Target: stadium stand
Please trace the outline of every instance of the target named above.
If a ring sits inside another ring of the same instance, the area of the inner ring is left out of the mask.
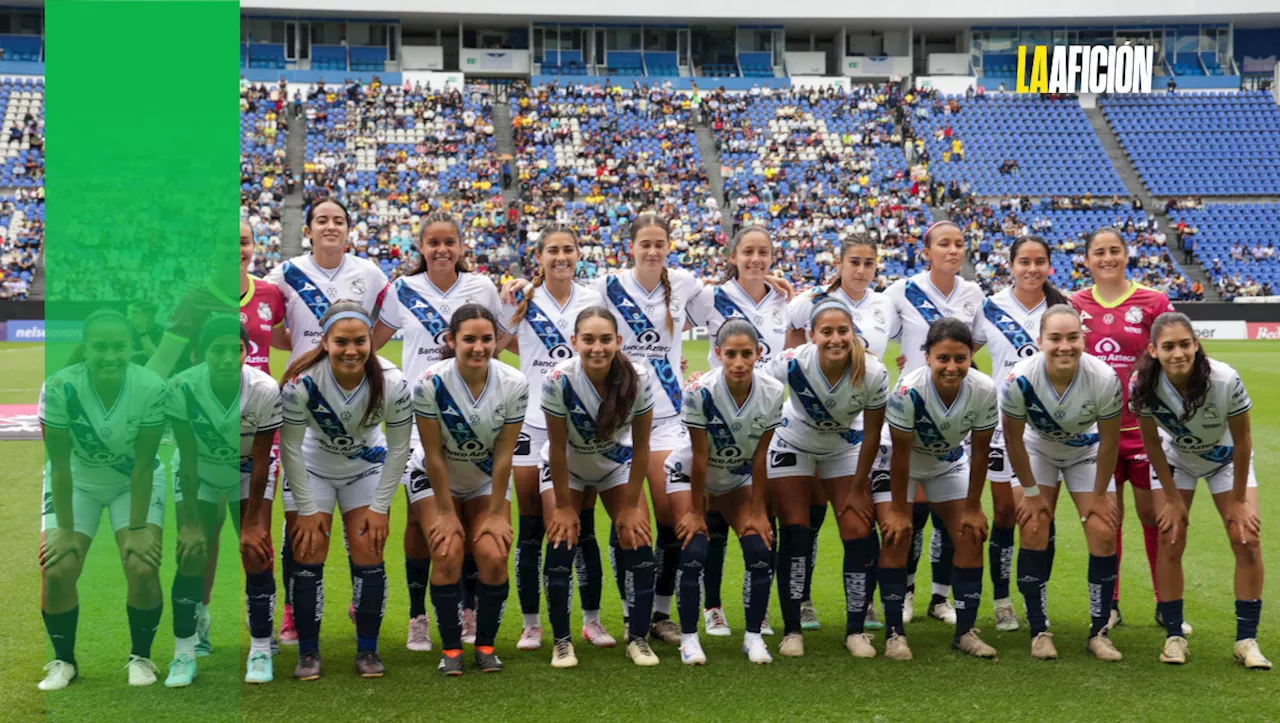
[[[535,240],[541,228],[554,220],[575,223],[584,241],[584,273],[626,265],[627,224],[639,212],[655,209],[673,220],[673,261],[700,270],[716,264],[721,215],[711,190],[692,120],[690,95],[661,89],[554,85],[529,90],[513,101],[513,125],[523,221],[518,224],[517,248],[523,256],[529,239]]]
[[[44,83],[42,78],[0,79],[0,112],[3,116],[3,126],[0,130],[0,187],[13,190],[0,198],[0,300],[22,300],[28,298],[42,251],[44,232]],[[40,45],[38,37],[34,47],[38,55]]]
[[[1037,96],[990,94],[969,101],[965,96],[951,95],[915,105],[913,121],[928,156],[931,175],[945,182],[964,182],[975,196],[1021,195],[1045,196],[1052,195],[1115,194],[1128,195],[1124,185],[1080,105],[1074,99],[1044,100]],[[956,152],[955,142],[959,141],[961,153]]]
[[[1154,196],[1197,195],[1280,195],[1280,110],[1269,91],[1247,91],[1236,93],[1165,93],[1117,96],[1102,101],[1103,112],[1145,185]]]
[[[506,231],[499,179],[499,165],[494,150],[492,104],[487,89],[469,85],[465,90],[431,91],[419,86],[391,86],[376,81],[368,85],[319,86],[311,91],[306,103],[307,130],[303,190],[305,205],[322,196],[337,197],[348,205],[355,219],[350,235],[354,252],[377,261],[388,275],[395,275],[402,262],[416,258],[414,245],[423,215],[440,209],[458,215],[464,227],[463,238],[477,266],[486,269],[495,264],[505,245]]]
[[[10,61],[33,62],[41,61],[43,54],[43,38],[39,36],[17,35],[0,35],[0,48],[3,52],[3,59]]]
[[[22,300],[27,298],[39,259],[44,233],[44,212],[43,187],[36,193],[21,192],[19,196],[0,197],[0,300]]]
[[[292,170],[286,167],[286,135],[289,114],[285,108],[288,96],[287,89],[284,85],[273,87],[241,83],[241,215],[249,221],[254,233],[256,257],[252,273],[264,276],[280,261],[282,229],[281,210],[285,194],[294,183]]]
[[[883,287],[904,273],[909,240],[921,234],[929,216],[922,202],[927,185],[912,181],[900,147],[903,131],[890,120],[890,108],[904,102],[897,87],[855,86],[851,95],[837,89],[772,91],[763,88],[759,94],[731,95],[716,91],[705,100],[716,137],[727,195],[736,225],[758,224],[769,228],[783,253],[778,266],[795,281],[829,278],[834,269],[833,248],[852,232],[872,231],[883,237],[881,254],[886,266],[878,281]]]
[[[1277,231],[1280,227],[1280,203],[1221,203],[1207,205],[1194,209],[1174,209],[1168,213],[1181,237],[1193,239],[1194,254],[1226,300],[1231,301],[1240,296],[1273,296],[1280,287],[1280,260],[1277,256]]]

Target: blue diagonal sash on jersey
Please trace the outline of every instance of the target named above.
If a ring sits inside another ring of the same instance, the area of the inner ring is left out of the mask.
[[[571,422],[581,438],[585,441],[595,440],[596,422],[587,411],[585,406],[574,390],[567,375],[561,378],[565,406],[568,411]],[[601,454],[606,458],[620,464],[629,462],[632,458],[632,447],[628,445],[615,444],[615,446]]]
[[[1159,421],[1176,439],[1189,438],[1199,441],[1182,423],[1176,414],[1157,396],[1153,401],[1151,408],[1152,413]],[[1212,449],[1197,455],[1206,460],[1218,464],[1225,464],[1232,461],[1233,446],[1215,445]]]
[[[436,336],[448,329],[448,323],[439,312],[424,299],[410,288],[407,283],[402,282],[397,285],[397,296],[402,306],[414,316],[429,334]]]
[[[904,290],[905,298],[918,312],[926,324],[931,324],[942,317],[942,315],[923,289],[918,286],[914,281],[908,280],[905,285]]]
[[[715,448],[720,449],[731,447],[736,447],[736,439],[727,421],[713,401],[713,396],[710,389],[702,388],[701,392],[704,415],[706,419],[706,431],[710,436]],[[733,474],[749,474],[751,470],[751,462],[749,458],[745,463],[729,470]]]
[[[1019,322],[993,302],[991,298],[987,298],[983,305],[983,313],[987,320],[995,326],[1008,341],[1014,350],[1015,356],[1021,358],[1025,358],[1038,351],[1038,346]]]
[[[819,398],[803,373],[799,360],[792,357],[788,364],[788,382],[796,399],[800,400],[802,406],[811,419],[820,426],[825,426],[822,422],[835,422]],[[863,435],[861,430],[854,430],[846,428],[839,433],[849,444],[860,444]]]
[[[433,389],[435,398],[441,419],[444,423],[444,427],[460,446],[469,441],[479,442],[478,438],[471,426],[448,390],[444,381],[440,376],[432,376]],[[482,460],[475,461],[476,466],[486,475],[492,476],[493,470],[492,455]]]
[[[917,390],[911,388],[910,393],[912,399],[914,414],[914,431],[916,435],[923,444],[930,447],[939,443],[946,443],[946,439],[927,413],[925,402]],[[947,462],[956,462],[963,456],[963,448],[958,446],[943,455],[934,455],[937,459]]]
[[[606,278],[606,290],[608,299],[621,316],[638,340],[647,332],[657,333],[650,319],[626,292],[617,276],[613,275]],[[676,413],[681,411],[682,393],[680,381],[668,359],[664,357],[649,360],[659,382],[670,400]]]
[[[526,313],[524,319],[549,351],[561,346],[567,346],[567,342],[561,332],[546,314],[530,299],[526,307]]]
[[[331,302],[326,296],[306,275],[303,271],[290,261],[286,261],[283,267],[283,278],[312,312],[318,320],[330,309]]]
[[[1024,399],[1028,417],[1035,428],[1046,435],[1056,435],[1065,432],[1039,399],[1030,380],[1023,376],[1019,376],[1016,381]],[[1087,447],[1100,442],[1100,435],[1096,433],[1081,433],[1060,442],[1070,447]]]
[[[324,434],[332,439],[342,437],[353,439],[338,416],[324,398],[315,382],[309,377],[302,377],[303,382],[308,394],[307,408]],[[383,446],[372,447],[362,444],[357,451],[347,455],[348,460],[362,459],[371,463],[380,463],[384,462],[387,450]]]
[[[66,406],[71,434],[87,456],[116,456],[102,440],[86,413],[73,386],[66,384]],[[134,456],[121,454],[121,461],[111,465],[111,469],[124,476],[131,476],[136,463]],[[154,461],[153,468],[159,465],[159,458]]]
[[[197,439],[202,441],[211,454],[216,454],[220,450],[230,448],[231,444],[209,415],[197,401],[193,392],[187,385],[183,384],[182,389],[188,414],[188,420]]]

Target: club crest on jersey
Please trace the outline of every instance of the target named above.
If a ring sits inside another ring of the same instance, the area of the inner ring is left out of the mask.
[[[1213,419],[1215,420],[1220,418],[1220,410],[1214,402],[1208,402],[1202,407],[1201,412],[1202,416],[1206,419]]]
[[[365,282],[360,278],[356,278],[351,281],[350,286],[352,292],[358,296],[360,296],[364,294],[366,290]]]
[[[1081,407],[1081,415],[1085,418],[1096,418],[1097,414],[1096,404],[1092,402],[1086,402]]]
[[[1109,313],[1104,314],[1103,319],[1102,318],[1104,324],[1109,325],[1114,323],[1114,315],[1108,312]]]
[[[1139,324],[1143,319],[1143,315],[1141,309],[1134,307],[1130,307],[1125,313],[1125,321],[1131,324]]]
[[[263,321],[269,321],[272,317],[272,312],[269,303],[265,302],[260,302],[257,309],[258,318]]]
[[[771,315],[771,320],[773,324],[777,325],[783,323],[782,313],[778,310],[774,310]]]
[[[962,424],[971,429],[976,423],[976,413],[971,410],[965,413],[962,418]]]

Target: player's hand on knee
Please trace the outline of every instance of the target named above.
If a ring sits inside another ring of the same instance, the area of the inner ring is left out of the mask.
[[[695,511],[691,510],[683,515],[676,525],[676,533],[682,544],[682,549],[687,548],[690,543],[696,535],[700,534],[709,537],[709,533],[705,521],[705,515],[699,515]]]
[[[506,558],[514,538],[514,534],[509,520],[502,515],[488,514],[475,532],[473,543],[478,543],[486,536],[491,538],[498,547],[499,556]]]
[[[299,515],[294,526],[293,535],[293,547],[299,558],[308,559],[324,545],[327,549],[329,533],[329,525],[322,514],[317,513],[310,515]]]
[[[207,543],[203,528],[198,521],[181,525],[179,530],[177,542],[177,559],[179,568],[185,567],[190,562],[197,562],[206,557],[207,553]]]
[[[272,557],[270,533],[259,521],[246,521],[241,530],[240,536],[241,552],[242,557],[250,559],[260,563],[270,562]]]

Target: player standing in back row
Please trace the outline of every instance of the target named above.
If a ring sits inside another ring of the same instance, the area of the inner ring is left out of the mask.
[[[1124,240],[1116,229],[1104,227],[1091,232],[1086,241],[1086,261],[1095,285],[1072,294],[1071,303],[1080,312],[1086,338],[1085,352],[1100,358],[1117,372],[1127,401],[1121,416],[1120,450],[1115,472],[1117,487],[1116,499],[1121,527],[1117,532],[1117,557],[1122,556],[1123,486],[1128,481],[1133,488],[1134,502],[1143,530],[1144,542],[1157,603],[1160,597],[1155,577],[1159,532],[1151,489],[1151,473],[1136,415],[1128,408],[1127,399],[1130,377],[1136,363],[1146,352],[1153,322],[1162,313],[1174,311],[1167,296],[1126,278],[1125,271],[1128,261],[1128,252]],[[1117,580],[1111,626],[1123,623],[1119,605],[1120,586]],[[1191,626],[1183,622],[1183,634],[1190,634]],[[1157,606],[1156,615],[1157,624],[1163,626]]]

